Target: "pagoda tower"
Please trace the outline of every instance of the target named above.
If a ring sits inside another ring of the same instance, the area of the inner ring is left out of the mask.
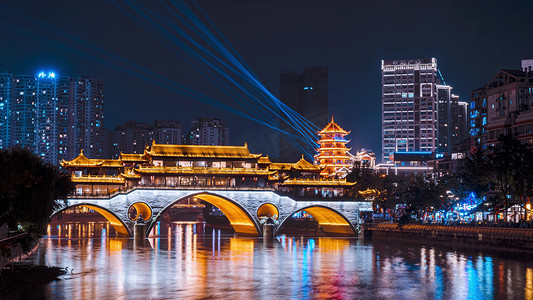
[[[317,150],[318,153],[314,156],[315,160],[315,165],[318,165],[323,168],[321,176],[328,178],[343,178],[351,171],[354,161],[354,156],[348,151],[352,149],[345,146],[349,141],[344,137],[351,132],[347,132],[334,122],[333,115],[331,121],[323,130],[317,133],[321,136],[318,142],[320,146]]]

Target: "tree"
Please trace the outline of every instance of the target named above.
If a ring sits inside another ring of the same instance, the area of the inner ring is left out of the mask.
[[[510,206],[517,204],[524,206],[528,200],[532,193],[533,181],[533,174],[531,171],[533,167],[533,153],[529,150],[515,138],[511,136],[502,136],[496,146],[490,147],[487,152],[478,149],[466,162],[466,169],[463,177],[465,184],[480,195],[485,195],[495,209],[503,209],[504,213],[504,219],[507,220],[507,211]]]
[[[405,208],[405,212],[400,221],[400,223],[406,223],[410,221],[412,215],[415,215],[418,220],[436,203],[440,201],[442,193],[439,186],[436,181],[429,176],[416,176],[414,177],[405,177],[398,183],[398,187],[396,191],[396,196],[399,203],[403,204]]]
[[[57,200],[65,199],[73,192],[75,187],[68,175],[52,165],[44,163],[39,157],[33,154],[29,150],[23,149],[14,149],[9,151],[5,150],[0,151],[0,193],[0,216],[4,216],[4,220],[2,224],[6,222],[11,229],[17,228],[17,225],[21,225],[27,231],[33,233],[43,233],[53,211],[60,206],[62,202]]]
[[[347,177],[347,181],[357,183],[351,191],[356,198],[363,197],[360,192],[364,193],[365,197],[373,199],[373,207],[375,211],[383,209],[395,209],[396,203],[394,193],[396,186],[397,176],[393,175],[378,174],[367,164],[359,162],[355,162],[352,172]]]

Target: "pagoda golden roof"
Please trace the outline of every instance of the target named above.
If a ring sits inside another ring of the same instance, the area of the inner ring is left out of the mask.
[[[319,135],[331,133],[338,133],[346,135],[350,133],[341,128],[339,125],[334,122],[333,115],[331,121],[324,129],[323,129],[318,133]]]
[[[68,161],[62,160],[60,163],[61,166],[66,167],[113,167],[118,168],[123,167],[121,160],[105,159],[90,159],[86,157],[83,153],[83,149],[81,149],[80,153],[74,160]]]
[[[149,150],[145,150],[145,154],[152,156],[181,157],[194,158],[198,157],[209,158],[229,158],[252,159],[257,159],[261,157],[261,154],[251,154],[248,149],[247,144],[243,146],[221,146],[199,145],[178,145],[156,144],[155,140]]]
[[[285,186],[352,186],[356,184],[356,183],[347,182],[346,179],[306,179],[294,178],[290,178],[281,183],[280,184],[280,185]]]

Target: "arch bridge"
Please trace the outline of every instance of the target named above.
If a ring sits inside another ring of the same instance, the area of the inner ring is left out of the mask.
[[[336,199],[329,200],[312,198],[294,199],[289,196],[283,196],[273,191],[257,190],[223,190],[159,189],[141,189],[137,188],[125,193],[120,193],[110,197],[80,197],[68,199],[68,205],[56,211],[55,214],[67,209],[82,206],[95,210],[104,216],[116,230],[121,235],[131,236],[135,222],[131,221],[141,214],[146,221],[147,235],[166,210],[181,200],[192,197],[202,200],[215,206],[222,211],[229,220],[236,233],[240,235],[262,236],[262,228],[259,217],[278,215],[278,224],[274,226],[276,234],[292,215],[300,211],[304,210],[315,218],[325,233],[331,235],[357,235],[359,225],[363,223],[359,213],[373,210],[370,203]],[[138,216],[133,217],[129,216],[130,209],[133,205]]]

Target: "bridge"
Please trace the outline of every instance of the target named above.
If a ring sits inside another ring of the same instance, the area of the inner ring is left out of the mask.
[[[361,222],[360,213],[373,210],[369,202],[357,202],[352,198],[354,182],[348,182],[339,175],[342,170],[346,171],[352,156],[346,154],[348,150],[344,145],[347,141],[342,137],[346,134],[333,121],[321,133],[326,139],[321,142],[321,164],[315,165],[302,158],[294,163],[272,162],[268,156],[250,153],[247,144],[240,146],[174,145],[152,143],[145,148],[144,153],[134,154],[120,153],[118,159],[91,159],[84,156],[83,151],[74,160],[61,162],[61,166],[70,172],[72,180],[76,185],[76,193],[62,210],[82,206],[98,212],[108,219],[118,233],[131,236],[136,219],[141,215],[146,221],[148,234],[166,211],[180,201],[193,197],[217,207],[227,218],[237,234],[246,235],[262,235],[261,217],[278,216],[274,232],[278,232],[295,213],[304,211],[314,217],[325,234],[355,235]],[[135,211],[137,215],[131,216],[130,211]]]
[[[106,218],[119,234],[127,236],[132,236],[135,221],[141,213],[146,222],[146,236],[167,210],[175,204],[185,199],[193,197],[214,205],[223,212],[238,235],[257,236],[262,236],[261,217],[278,215],[278,223],[274,229],[274,233],[278,232],[292,215],[301,211],[305,211],[316,219],[326,235],[357,235],[359,227],[362,223],[360,212],[372,211],[371,203],[337,199],[322,199],[286,196],[272,190],[250,189],[192,189],[138,187],[129,191],[108,196],[77,197],[69,199],[66,206],[57,210],[54,214],[75,207],[86,207],[99,213]],[[131,207],[135,208],[136,216],[132,217],[129,213]]]

